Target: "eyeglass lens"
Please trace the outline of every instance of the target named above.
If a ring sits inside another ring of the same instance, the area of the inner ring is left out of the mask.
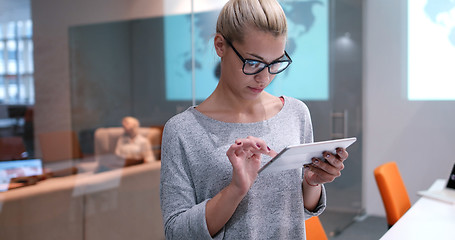
[[[260,61],[249,59],[244,59],[227,38],[223,36],[226,41],[234,51],[241,61],[243,61],[243,67],[242,69],[244,73],[248,75],[252,75],[256,74],[260,72],[266,67],[267,67],[270,74],[277,74],[283,71],[290,65],[292,61],[291,59],[285,51],[285,56],[289,59],[285,60],[281,60],[275,61],[270,64],[267,64]]]
[[[276,74],[281,72],[285,69],[287,68],[290,63],[291,62],[285,61],[281,62],[276,62],[269,65],[266,64],[262,62],[251,60],[245,60],[243,70],[246,74],[253,74],[261,72],[265,67],[268,67],[268,71],[272,74]]]

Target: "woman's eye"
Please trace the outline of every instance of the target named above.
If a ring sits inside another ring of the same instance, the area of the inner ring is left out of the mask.
[[[271,66],[271,67],[273,70],[277,70],[280,69],[283,64],[283,62],[275,62],[277,63],[273,63]]]
[[[246,63],[248,66],[248,67],[252,68],[256,68],[260,67],[262,63],[258,61],[251,60],[247,60],[249,61],[246,61]]]

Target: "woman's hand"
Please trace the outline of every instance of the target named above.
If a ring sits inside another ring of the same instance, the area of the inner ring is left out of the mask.
[[[312,158],[312,164],[305,166],[305,180],[310,186],[315,185],[331,182],[336,178],[340,176],[341,172],[344,168],[343,162],[348,158],[348,152],[343,148],[336,148],[336,154],[329,152],[324,152],[323,155],[324,161],[318,158]]]
[[[272,157],[276,155],[275,151],[269,149],[264,141],[258,138],[250,136],[244,139],[238,139],[230,147],[227,151],[226,154],[233,167],[233,174],[231,183],[222,190],[206,203],[206,217],[207,227],[211,236],[214,236],[227,222],[232,216],[238,205],[247,193],[257,177],[260,164],[261,154],[266,154],[272,156]]]
[[[248,191],[254,182],[258,174],[260,167],[261,154],[265,154],[273,157],[277,154],[275,151],[271,150],[263,140],[255,137],[250,136],[244,139],[237,139],[234,144],[231,145],[226,154],[228,157],[233,167],[233,174],[231,183],[237,190],[238,188],[240,194],[245,195]]]

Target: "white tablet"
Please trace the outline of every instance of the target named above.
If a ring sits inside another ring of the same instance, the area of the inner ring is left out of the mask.
[[[304,165],[312,163],[312,158],[314,157],[321,158],[324,151],[327,151],[335,153],[337,148],[341,147],[345,149],[356,141],[356,137],[351,137],[353,138],[348,138],[333,140],[310,143],[305,144],[293,145],[287,147],[281,151],[278,155],[273,158],[262,167],[258,172],[259,173],[274,172],[298,168],[302,168]]]

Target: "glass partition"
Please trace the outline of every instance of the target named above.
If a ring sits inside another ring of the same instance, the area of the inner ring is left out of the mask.
[[[213,42],[216,20],[222,4],[207,7],[203,1],[195,1],[193,6],[176,0],[175,5],[179,7],[170,14],[152,18],[70,27],[71,69],[72,125],[81,140],[81,148],[87,154],[93,153],[93,135],[96,128],[119,126],[122,117],[129,115],[138,117],[143,126],[163,125],[170,117],[203,100],[214,90],[218,82],[219,58],[214,51]],[[281,1],[283,8],[288,18],[289,33],[286,49],[294,61],[287,72],[278,76],[266,90],[272,94],[291,96],[305,101],[311,109],[316,141],[355,136],[360,140],[350,150],[351,155],[343,176],[335,182],[327,185],[329,195],[337,196],[329,199],[328,212],[348,216],[330,229],[336,232],[348,225],[355,217],[363,212],[361,200],[361,73],[362,46],[361,31],[361,1]]]

